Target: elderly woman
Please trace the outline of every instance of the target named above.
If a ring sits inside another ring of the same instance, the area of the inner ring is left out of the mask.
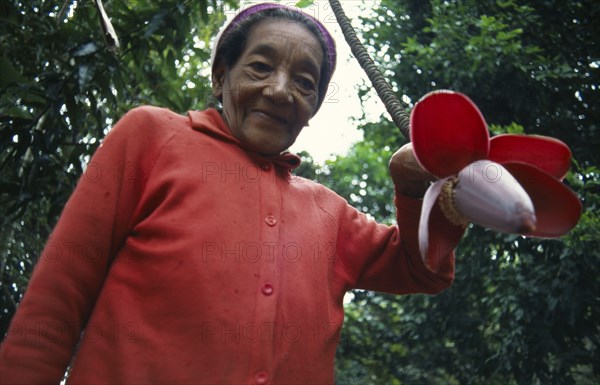
[[[416,236],[420,210],[419,196],[429,175],[418,168],[409,146],[396,153],[390,164],[396,187],[397,226],[383,226],[366,217],[329,189],[290,173],[301,161],[286,151],[322,104],[337,58],[332,37],[318,21],[295,9],[273,4],[260,4],[242,11],[224,30],[216,41],[212,77],[214,94],[222,103],[222,110],[193,111],[184,116],[156,107],[135,108],[121,119],[96,152],[67,205],[40,258],[1,351],[2,383],[58,383],[69,366],[68,383],[139,384],[333,384],[333,359],[343,319],[343,295],[353,287],[399,294],[440,292],[452,283],[454,264],[452,250],[463,230],[446,222],[435,223],[440,232],[431,237],[430,250],[440,251],[422,259]]]

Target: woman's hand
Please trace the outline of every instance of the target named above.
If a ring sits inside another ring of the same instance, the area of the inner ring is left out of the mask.
[[[437,178],[422,168],[415,157],[411,142],[400,148],[392,157],[389,164],[390,172],[397,192],[403,195],[414,198],[422,198],[431,182]]]

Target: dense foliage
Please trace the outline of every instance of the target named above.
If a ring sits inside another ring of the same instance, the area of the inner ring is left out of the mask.
[[[404,100],[415,101],[426,92],[443,88],[464,92],[477,103],[494,133],[513,132],[548,135],[564,140],[573,150],[573,169],[566,182],[579,193],[585,209],[579,225],[568,235],[558,240],[539,240],[499,234],[472,226],[458,249],[456,280],[451,289],[435,297],[415,296],[401,298],[364,292],[355,293],[355,299],[347,308],[347,317],[337,361],[340,383],[415,384],[588,384],[599,382],[600,256],[599,175],[600,121],[599,117],[600,57],[597,36],[600,31],[600,5],[592,1],[408,1],[382,0],[374,18],[365,20],[364,38],[382,69]],[[393,221],[393,212],[386,206],[393,189],[389,181],[370,172],[383,164],[402,140],[386,118],[379,123],[363,125],[365,141],[358,144],[345,156],[328,165],[335,188],[346,178],[360,179],[364,169],[365,184],[341,183],[345,188],[338,188],[354,205],[384,221]]]
[[[573,151],[573,168],[566,181],[580,195],[585,211],[579,224],[568,236],[555,240],[539,240],[499,234],[472,226],[458,249],[456,281],[452,288],[437,296],[398,297],[357,291],[349,305],[337,359],[338,384],[592,384],[600,382],[599,352],[600,336],[600,189],[599,66],[600,4],[592,0],[565,1],[383,0],[365,2],[375,6],[376,16],[363,20],[365,41],[386,76],[409,105],[431,89],[448,88],[468,94],[481,109],[493,132],[521,132],[554,136],[566,142]],[[122,44],[119,51],[108,50],[93,2],[32,0],[0,2],[0,195],[2,212],[0,238],[0,331],[3,335],[26,286],[31,269],[91,153],[116,119],[133,106],[141,104],[161,105],[179,112],[206,106],[208,90],[207,66],[209,41],[224,18],[224,11],[237,5],[237,1],[146,0],[104,1]],[[364,139],[346,154],[320,167],[310,161],[310,154],[302,154],[306,161],[298,172],[330,185],[359,209],[386,223],[394,222],[393,190],[386,166],[391,154],[404,142],[397,130],[384,116],[380,122],[363,124]],[[365,98],[369,87],[365,85],[358,92]]]
[[[106,1],[105,6],[119,37],[121,48],[115,52],[105,42],[97,11],[92,1],[71,1],[57,2],[41,0],[23,1],[2,1],[0,5],[0,125],[0,193],[3,215],[0,221],[0,296],[2,303],[0,310],[0,330],[3,334],[24,290],[32,268],[49,234],[83,170],[86,161],[115,120],[131,107],[143,104],[159,105],[180,112],[205,106],[211,94],[206,73],[210,54],[209,41],[225,18],[224,6],[237,6],[237,1],[144,0]]]

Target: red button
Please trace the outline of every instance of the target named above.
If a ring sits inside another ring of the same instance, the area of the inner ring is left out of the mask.
[[[268,296],[272,295],[274,291],[273,286],[269,284],[265,284],[262,288],[261,290],[264,295]]]
[[[256,384],[263,385],[261,384],[266,384],[268,380],[268,375],[266,372],[262,371],[256,374],[255,377]]]
[[[277,220],[274,216],[270,215],[265,218],[265,222],[270,226],[275,226],[277,222]]]

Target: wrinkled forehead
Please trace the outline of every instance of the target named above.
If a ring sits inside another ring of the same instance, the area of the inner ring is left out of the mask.
[[[221,43],[233,30],[242,25],[250,18],[257,14],[262,14],[264,20],[257,22],[268,21],[279,21],[283,20],[292,23],[297,23],[305,26],[320,43],[324,57],[329,65],[327,71],[330,78],[336,66],[336,52],[335,43],[329,32],[321,22],[310,15],[305,13],[294,7],[290,7],[286,5],[271,3],[261,3],[249,7],[241,11],[236,16],[223,26],[217,35],[212,48],[211,57],[211,61],[214,65],[218,50]],[[283,9],[303,15],[302,21],[296,21],[292,15],[290,20],[289,15],[275,14],[267,14],[272,9]],[[306,26],[305,23],[310,23],[311,27]],[[313,26],[318,32],[311,30]]]
[[[258,23],[252,27],[249,33],[248,39],[242,53],[261,51],[264,55],[283,55],[289,57],[310,57],[321,66],[325,54],[322,46],[317,36],[309,29],[301,23],[287,20],[267,20]]]

